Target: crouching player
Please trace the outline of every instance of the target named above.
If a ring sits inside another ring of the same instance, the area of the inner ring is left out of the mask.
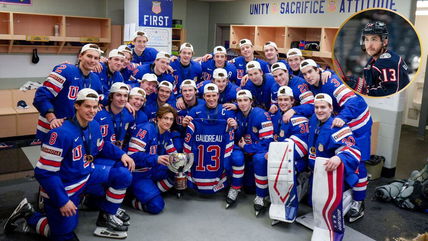
[[[99,125],[96,121],[92,121],[98,109],[98,94],[92,89],[86,88],[79,91],[74,106],[76,114],[73,118],[65,121],[62,126],[51,130],[41,148],[41,155],[34,172],[37,180],[41,185],[44,201],[45,215],[35,211],[25,198],[10,216],[5,225],[5,233],[10,232],[17,228],[18,223],[24,223],[24,231],[28,231],[28,225],[39,234],[54,240],[62,241],[67,240],[79,240],[74,232],[78,222],[78,214],[77,207],[80,201],[80,194],[84,192],[90,192],[102,189],[105,191],[105,199],[100,204],[100,212],[96,224],[104,229],[97,228],[95,234],[100,236],[125,238],[127,229],[116,215],[117,211],[123,200],[127,188],[131,183],[132,176],[129,170],[133,170],[135,165],[133,159],[111,143],[103,141]],[[95,166],[93,162],[98,155],[121,161],[128,169],[124,167]]]
[[[357,172],[361,156],[359,150],[355,144],[355,139],[349,126],[335,127],[333,125],[334,118],[332,117],[333,109],[333,103],[332,99],[328,94],[320,93],[315,96],[315,115],[310,119],[308,144],[309,150],[309,166],[314,172],[312,195],[312,199],[315,225],[312,240],[342,240],[344,233],[344,227],[342,201],[342,191],[355,185],[358,181],[358,176]]]
[[[236,97],[239,110],[236,116],[236,122],[240,124],[235,133],[235,147],[231,159],[240,164],[241,160],[245,160],[244,183],[245,187],[251,191],[255,188],[256,196],[254,202],[254,208],[257,215],[265,210],[265,199],[268,195],[267,162],[265,155],[268,150],[270,142],[273,141],[273,128],[270,115],[262,109],[257,107],[252,107],[253,101],[253,97],[250,91],[246,90],[239,90]],[[237,196],[240,190],[232,186],[229,191],[226,201],[232,204],[236,201]]]
[[[173,180],[174,175],[168,169],[169,158],[168,154],[177,152],[173,144],[170,131],[169,131],[177,115],[175,109],[171,106],[166,104],[158,109],[156,116],[156,122],[147,122],[139,125],[132,131],[131,138],[128,149],[128,154],[136,161],[136,169],[133,175],[133,180],[131,188],[131,192],[135,197],[132,201],[132,206],[137,209],[153,214],[158,214],[163,210],[165,203],[161,195],[162,192],[165,192],[172,188],[174,183]]]

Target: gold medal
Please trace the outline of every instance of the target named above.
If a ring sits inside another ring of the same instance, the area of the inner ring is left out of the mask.
[[[311,147],[310,149],[310,153],[315,154],[316,150],[315,147]]]
[[[324,146],[321,144],[319,144],[318,149],[321,153],[322,152],[324,151]]]
[[[116,146],[121,148],[123,143],[123,141],[115,141],[115,144]]]
[[[253,127],[252,130],[254,133],[257,133],[258,131],[257,127]]]
[[[94,159],[95,158],[91,155],[85,155],[85,158],[86,162],[92,162]]]

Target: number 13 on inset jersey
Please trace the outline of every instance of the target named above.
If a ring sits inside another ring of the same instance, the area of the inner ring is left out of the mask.
[[[397,81],[396,72],[396,70],[392,68],[384,68],[383,70],[382,68],[383,81],[386,82],[393,82]]]
[[[220,146],[216,145],[209,145],[204,151],[204,145],[200,145],[197,147],[198,151],[198,163],[195,170],[198,171],[210,171],[214,172],[219,170],[220,168],[220,157],[221,151]],[[208,157],[211,156],[210,158]]]

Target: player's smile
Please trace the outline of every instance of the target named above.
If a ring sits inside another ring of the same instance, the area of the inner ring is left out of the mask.
[[[288,110],[292,107],[292,101],[290,97],[288,96],[282,96],[278,97],[278,104],[280,109],[284,112]]]
[[[301,60],[299,56],[293,56],[295,57],[290,57],[288,58],[288,62],[290,66],[293,71],[298,71],[299,69]]]
[[[135,109],[138,111],[143,106],[144,102],[144,98],[140,96],[132,96],[129,101],[129,102],[134,108]]]
[[[158,121],[158,126],[162,131],[166,131],[170,129],[174,121],[174,116],[171,112],[164,114],[162,117],[157,119]]]
[[[277,70],[275,70],[272,74],[275,80],[280,86],[287,85],[288,85],[289,77],[286,71],[281,69]]]
[[[328,103],[324,101],[320,101],[315,103],[315,113],[317,117],[317,119],[321,121],[321,122],[325,122],[330,117],[333,110],[332,107],[330,107]]]

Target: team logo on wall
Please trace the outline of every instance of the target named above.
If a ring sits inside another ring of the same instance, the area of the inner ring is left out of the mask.
[[[329,0],[328,3],[327,10],[330,12],[335,12],[336,10],[336,4],[337,0]]]
[[[152,12],[156,14],[157,14],[161,13],[162,9],[161,8],[161,2],[159,1],[153,1],[152,4]]]

